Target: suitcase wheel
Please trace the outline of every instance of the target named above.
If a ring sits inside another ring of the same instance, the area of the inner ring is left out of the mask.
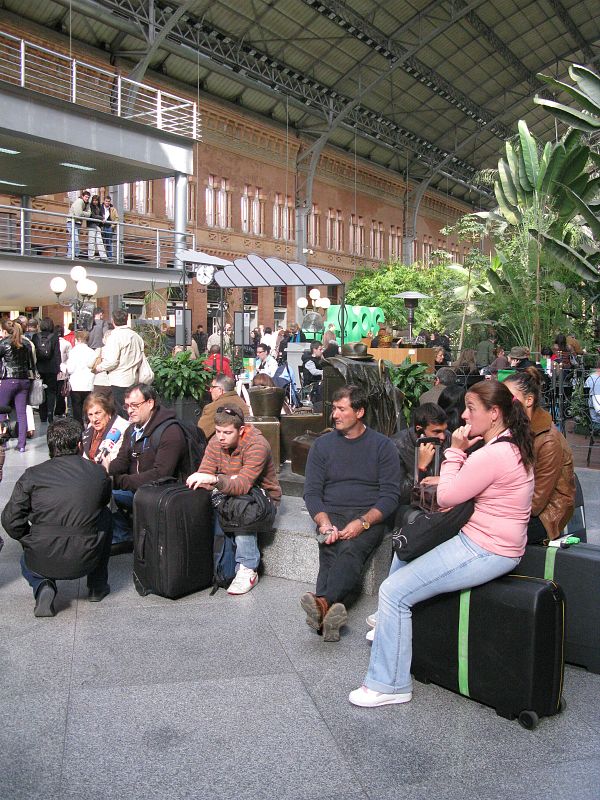
[[[525,710],[520,713],[518,717],[518,721],[520,725],[524,728],[528,730],[532,730],[536,728],[539,722],[539,718],[535,711],[527,711]]]
[[[133,577],[134,586],[138,594],[143,597],[148,595],[150,593],[141,583],[137,577],[134,572]]]
[[[564,713],[567,709],[567,704],[566,700],[563,695],[559,703],[558,709],[558,713]]]

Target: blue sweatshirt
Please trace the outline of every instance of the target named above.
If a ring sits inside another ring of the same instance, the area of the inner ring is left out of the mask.
[[[313,519],[319,512],[342,513],[349,509],[364,511],[373,508],[379,509],[385,519],[395,511],[399,501],[399,482],[400,460],[396,448],[390,439],[367,427],[365,431],[359,438],[349,439],[335,430],[318,438],[310,449],[306,469],[304,499],[308,510]]]

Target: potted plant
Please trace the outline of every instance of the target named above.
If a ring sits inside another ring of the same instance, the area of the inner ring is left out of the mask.
[[[172,407],[180,420],[195,423],[203,405],[206,391],[214,374],[205,368],[203,360],[193,360],[191,352],[184,351],[173,355],[154,355],[149,360],[154,373],[154,386],[165,405]]]
[[[433,375],[428,372],[428,365],[420,362],[413,363],[407,358],[401,365],[395,365],[387,360],[385,363],[394,386],[401,391],[404,396],[403,411],[408,425],[410,425],[410,417],[413,407],[418,406],[420,396],[432,387]]]

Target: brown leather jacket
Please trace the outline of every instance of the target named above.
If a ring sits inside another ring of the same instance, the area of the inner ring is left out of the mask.
[[[534,437],[534,448],[535,464],[534,468],[535,484],[532,505],[532,516],[539,516],[550,540],[558,538],[573,514],[575,493],[573,455],[566,440],[553,423],[550,414],[538,407],[534,412],[531,422],[531,427]]]

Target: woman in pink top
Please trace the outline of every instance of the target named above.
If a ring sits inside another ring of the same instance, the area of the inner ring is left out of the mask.
[[[438,501],[442,507],[450,507],[474,498],[474,514],[458,535],[410,563],[401,562],[395,557],[390,574],[380,587],[376,626],[369,667],[363,686],[350,693],[349,699],[352,704],[366,707],[409,702],[413,696],[410,671],[412,655],[412,605],[439,594],[477,586],[509,572],[517,565],[524,551],[534,485],[533,470],[533,444],[528,418],[523,407],[504,384],[492,380],[475,384],[466,394],[465,425],[454,431],[450,448],[446,450],[437,492]],[[467,457],[466,450],[479,441],[484,445]],[[508,435],[512,441],[502,441]]]

